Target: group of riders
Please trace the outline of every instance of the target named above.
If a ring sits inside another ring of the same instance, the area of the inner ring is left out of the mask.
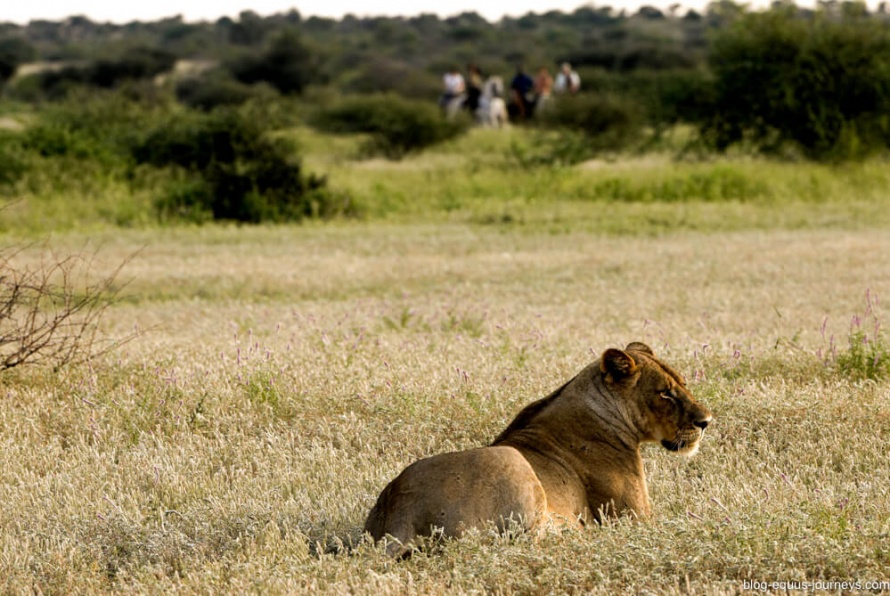
[[[519,64],[508,89],[504,89],[503,80],[497,76],[484,77],[482,71],[474,64],[468,65],[466,78],[455,65],[443,77],[444,91],[440,100],[440,104],[447,117],[453,117],[461,110],[467,110],[482,124],[492,123],[501,115],[492,113],[504,110],[503,118],[518,121],[529,119],[538,111],[543,110],[554,94],[575,94],[580,90],[581,78],[568,62],[563,62],[554,78],[546,66],[541,66],[533,77]]]

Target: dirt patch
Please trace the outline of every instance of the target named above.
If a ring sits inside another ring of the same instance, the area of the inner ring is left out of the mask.
[[[22,123],[10,117],[0,117],[0,130],[9,130],[18,131],[23,130],[24,126]]]

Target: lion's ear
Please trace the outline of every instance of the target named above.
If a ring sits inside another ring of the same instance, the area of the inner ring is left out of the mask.
[[[631,356],[624,351],[617,349],[609,348],[603,354],[601,360],[601,371],[611,377],[614,381],[620,383],[625,381],[639,371],[636,363]]]
[[[624,349],[627,351],[636,351],[645,353],[654,356],[654,352],[647,344],[640,342],[632,342]]]

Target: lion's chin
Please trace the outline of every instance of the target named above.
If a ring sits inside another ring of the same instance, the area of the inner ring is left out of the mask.
[[[691,443],[682,440],[670,441],[666,439],[663,439],[660,444],[666,449],[670,451],[679,453],[688,457],[693,455],[699,450],[699,441],[695,441]]]

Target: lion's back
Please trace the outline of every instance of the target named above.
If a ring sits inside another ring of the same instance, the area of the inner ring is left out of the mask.
[[[519,452],[511,447],[486,447],[465,451],[440,454],[414,462],[384,488],[365,522],[365,529],[376,541],[388,535],[405,544],[416,535],[429,535],[432,528],[442,528],[445,535],[458,536],[468,527],[478,527],[488,521],[494,521],[501,526],[508,525],[510,518],[528,528],[537,524],[546,509],[546,498],[543,488],[530,464]]]

